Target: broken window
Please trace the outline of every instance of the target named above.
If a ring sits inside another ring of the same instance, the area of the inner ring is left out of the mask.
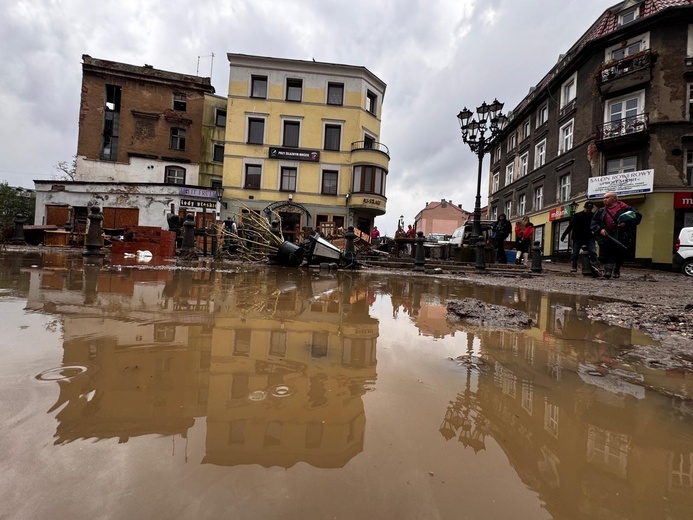
[[[185,112],[187,104],[187,98],[185,94],[177,93],[173,93],[173,110]]]
[[[104,115],[104,123],[102,137],[101,159],[115,161],[117,157],[120,107],[122,90],[120,86],[112,85],[106,85],[106,97]]]
[[[171,128],[170,135],[170,149],[177,150],[185,150],[185,144],[186,130],[182,128]]]

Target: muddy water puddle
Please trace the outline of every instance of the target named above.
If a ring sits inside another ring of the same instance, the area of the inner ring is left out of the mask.
[[[180,269],[164,265],[84,267],[81,259],[55,252],[0,255],[0,324],[1,468],[2,518],[134,518],[543,519],[688,519],[693,509],[693,410],[690,378],[686,373],[654,371],[619,363],[616,355],[631,344],[657,344],[638,332],[590,322],[583,311],[593,300],[503,287],[476,287],[460,282],[394,275],[239,267]],[[445,302],[470,296],[528,312],[536,325],[525,331],[496,331],[447,320]]]

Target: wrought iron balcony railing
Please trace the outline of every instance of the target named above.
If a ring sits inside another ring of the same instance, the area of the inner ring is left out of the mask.
[[[602,124],[597,126],[597,140],[601,141],[604,140],[632,134],[647,132],[649,120],[648,113],[644,113],[636,115]]]
[[[390,158],[389,150],[387,146],[381,143],[372,141],[359,141],[351,143],[351,151],[360,150],[373,150],[378,151],[384,154],[389,158]]]
[[[649,49],[637,53],[626,57],[617,61],[611,61],[601,66],[597,73],[597,81],[599,85],[617,79],[633,72],[651,67],[654,61],[656,55]]]

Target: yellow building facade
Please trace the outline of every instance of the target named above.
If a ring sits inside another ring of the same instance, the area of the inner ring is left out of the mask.
[[[375,217],[386,212],[386,182],[390,157],[388,148],[380,142],[382,107],[386,84],[364,67],[234,54],[227,55],[230,66],[223,171],[223,199],[228,205],[223,216],[242,220],[243,212],[252,211],[269,215],[272,210],[281,216],[284,238],[298,242],[306,228],[326,231],[353,226],[365,233],[370,232]]]

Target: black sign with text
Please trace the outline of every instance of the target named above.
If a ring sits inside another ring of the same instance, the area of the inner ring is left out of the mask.
[[[320,151],[305,150],[285,148],[269,147],[269,158],[274,159],[280,159],[304,161],[319,162]]]

